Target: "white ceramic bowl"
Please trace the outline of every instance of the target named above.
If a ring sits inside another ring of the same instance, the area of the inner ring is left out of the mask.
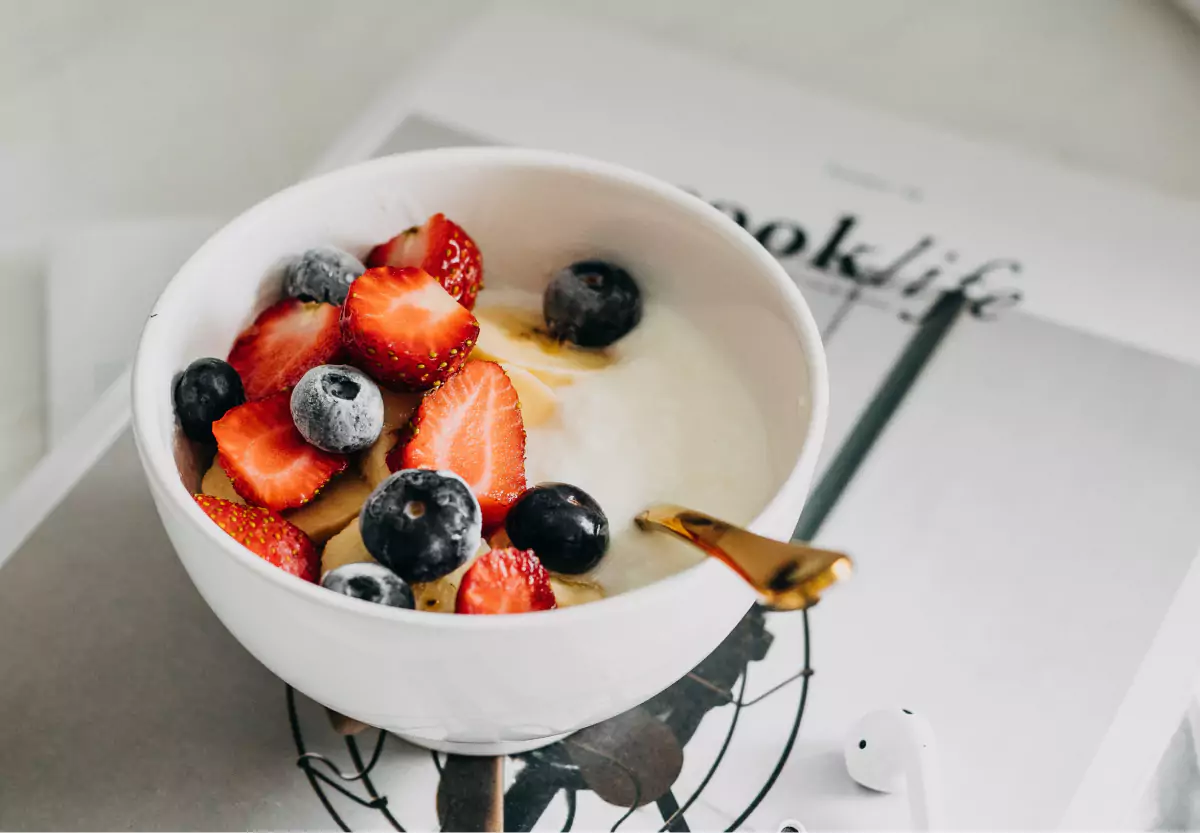
[[[648,294],[672,302],[740,361],[766,422],[775,470],[768,475],[773,496],[751,526],[757,532],[786,539],[798,518],[817,460],[827,413],[826,364],[816,325],[796,286],[762,246],[719,212],[676,187],[616,166],[567,155],[527,150],[483,148],[429,151],[374,160],[296,185],[253,207],[216,234],[180,269],[160,298],[141,338],[134,369],[133,416],[138,449],[160,517],[190,577],[221,621],[250,652],[286,682],[323,705],[431,748],[470,754],[498,754],[530,749],[622,712],[669,686],[701,661],[735,625],[753,600],[750,591],[725,566],[711,560],[652,585],[595,603],[543,613],[486,617],[429,614],[372,605],[303,582],[257,558],[212,524],[192,500],[202,473],[176,428],[171,395],[173,379],[191,360],[226,354],[237,333],[278,295],[282,259],[315,244],[332,244],[358,253],[441,210],[468,228],[484,255],[487,285],[541,289],[556,268],[586,256],[611,256],[633,269]]]

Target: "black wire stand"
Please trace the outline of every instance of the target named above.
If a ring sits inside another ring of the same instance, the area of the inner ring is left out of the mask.
[[[669,727],[683,749],[708,711],[730,705],[728,727],[713,760],[692,792],[680,803],[671,788],[654,800],[663,821],[659,831],[690,831],[686,815],[713,780],[734,741],[742,711],[777,695],[799,682],[799,692],[789,731],[771,773],[726,830],[737,830],[769,794],[785,766],[796,741],[805,712],[812,674],[809,612],[770,614],[803,617],[803,653],[796,671],[750,700],[745,695],[751,662],[763,659],[774,637],[765,627],[767,609],[755,606],[717,650],[681,680],[643,706]],[[588,747],[571,736],[550,746],[509,758],[525,765],[504,796],[504,830],[531,831],[552,799],[562,791],[568,811],[561,830],[571,831],[576,815],[577,793],[590,789],[571,756],[571,745],[599,758],[626,777],[634,799],[614,807],[615,818],[610,829],[617,832],[642,804],[643,784],[637,772],[607,751]],[[361,807],[376,811],[380,817],[370,827],[406,830],[372,779],[390,735],[376,729],[373,742],[362,744],[354,734],[343,737],[349,763],[344,767],[328,756],[307,750],[293,692],[290,686],[286,692],[288,714],[299,766],[333,822],[343,831],[352,830],[333,804],[337,794]],[[430,752],[431,764],[441,776],[445,762],[444,756]],[[689,708],[678,708],[684,695]]]

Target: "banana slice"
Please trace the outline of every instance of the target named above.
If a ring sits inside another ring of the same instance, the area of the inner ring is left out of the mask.
[[[572,578],[556,575],[551,575],[550,584],[555,596],[559,608],[567,607],[603,599],[606,595],[602,587],[597,583],[584,579]]]
[[[362,455],[359,462],[359,468],[363,478],[372,489],[378,487],[391,473],[386,464],[386,456],[396,442],[395,431],[385,430],[375,442]]]
[[[214,461],[202,479],[201,488],[202,493],[210,496],[224,499],[235,503],[244,505],[245,501],[234,489],[231,481],[219,463]]]
[[[285,518],[303,531],[317,544],[323,543],[342,530],[357,517],[363,504],[372,491],[370,485],[350,472],[332,481],[309,503],[298,509],[283,513]]]
[[[408,422],[419,406],[424,394],[420,393],[399,393],[381,388],[384,405],[384,431],[391,431],[397,430]]]
[[[327,542],[323,551],[321,569],[322,576],[329,571],[348,564],[375,561],[366,549],[359,530],[359,521],[356,517],[351,523]]]
[[[386,456],[396,442],[395,432],[408,422],[421,402],[422,395],[414,393],[397,393],[381,388],[384,402],[384,424],[379,439],[360,456],[359,467],[363,477],[372,489],[376,487],[391,474],[386,464]]]
[[[415,600],[415,609],[420,611],[444,613],[454,613],[456,608],[456,600],[458,588],[464,575],[476,558],[492,549],[485,540],[481,540],[479,548],[470,559],[454,571],[433,582],[414,584],[413,588]]]
[[[475,311],[480,328],[477,344],[471,357],[523,368],[549,385],[571,384],[579,375],[602,369],[612,363],[613,357],[605,351],[580,349],[554,340],[544,333],[540,312],[508,307],[495,307]]]
[[[545,424],[555,417],[559,409],[559,401],[552,388],[528,370],[516,365],[501,363],[501,367],[505,370],[517,393],[521,409],[523,422],[526,428]]]

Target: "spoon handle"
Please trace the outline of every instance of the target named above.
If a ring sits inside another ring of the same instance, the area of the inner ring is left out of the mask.
[[[781,542],[758,535],[700,512],[669,504],[651,506],[634,519],[642,530],[667,532],[695,546],[729,566],[758,592],[764,604],[779,610],[801,610],[818,603],[825,588],[851,575],[852,560],[843,553],[816,548],[800,542]]]

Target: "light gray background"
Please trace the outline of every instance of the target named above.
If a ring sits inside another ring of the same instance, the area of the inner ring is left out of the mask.
[[[157,3],[150,0],[41,0],[0,0],[0,181],[20,187],[21,202],[0,198],[0,229],[107,215],[194,211],[230,214],[294,180],[382,87],[409,70],[488,4],[479,0],[331,2],[327,0],[215,0],[203,3]],[[1183,12],[1162,0],[748,0],[525,0],[513,4],[596,18],[776,73],[792,81],[964,134],[1010,142],[1075,167],[1129,177],[1175,192],[1200,195],[1200,36]],[[588,60],[619,60],[619,56],[586,56]]]

